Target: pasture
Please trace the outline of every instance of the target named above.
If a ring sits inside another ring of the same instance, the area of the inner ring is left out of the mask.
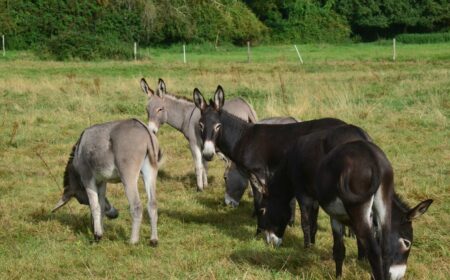
[[[427,198],[435,200],[426,214],[415,222],[413,248],[408,262],[407,279],[447,279],[450,272],[450,98],[450,44],[414,45],[397,45],[397,60],[392,62],[391,45],[375,43],[337,46],[325,45],[299,45],[305,64],[300,64],[292,46],[260,46],[252,49],[252,63],[247,63],[246,49],[229,47],[218,50],[188,46],[187,64],[183,64],[181,48],[141,50],[142,61],[57,62],[37,60],[33,55],[25,52],[8,52],[6,58],[0,57],[0,279],[37,278],[87,278],[208,279],[333,279],[332,238],[328,216],[321,210],[316,245],[304,250],[298,212],[295,228],[288,228],[281,248],[272,248],[266,245],[261,235],[255,238],[256,221],[252,217],[253,200],[246,195],[239,208],[233,209],[224,206],[223,163],[216,158],[209,166],[209,187],[202,193],[196,192],[194,168],[187,142],[181,134],[166,124],[157,134],[165,157],[165,164],[158,174],[157,193],[159,212],[159,247],[149,247],[150,231],[148,215],[144,212],[140,241],[135,247],[128,244],[131,220],[127,201],[121,184],[110,184],[107,189],[108,198],[120,212],[118,220],[105,220],[105,235],[99,244],[93,243],[89,209],[74,200],[56,213],[49,212],[61,196],[64,169],[71,150],[83,129],[96,123],[135,117],[146,121],[145,105],[147,100],[140,88],[139,81],[143,76],[154,89],[159,77],[165,80],[168,92],[191,98],[193,89],[197,86],[207,98],[211,97],[218,83],[224,87],[226,98],[241,96],[253,105],[260,119],[264,117],[290,115],[303,120],[331,116],[363,127],[386,153],[394,168],[396,189],[411,206]],[[369,279],[368,263],[357,261],[356,240],[346,238],[347,257],[344,263],[343,279]],[[146,202],[147,198],[140,181],[141,201]]]

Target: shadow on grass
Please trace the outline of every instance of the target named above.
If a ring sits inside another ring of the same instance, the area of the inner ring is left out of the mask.
[[[167,183],[174,182],[180,182],[184,185],[182,186],[187,186],[190,188],[195,188],[197,187],[196,174],[193,172],[189,172],[184,176],[174,176],[170,173],[165,171],[166,170],[159,170],[158,173],[158,179],[161,182],[167,181]],[[215,182],[215,177],[213,176],[208,176],[208,184],[212,186]],[[163,184],[165,183],[161,183],[159,184]]]
[[[93,239],[93,234],[91,230],[91,218],[87,215],[73,214],[62,211],[55,213],[41,209],[38,209],[30,214],[31,221],[35,223],[39,223],[51,221],[57,221],[61,224],[69,227],[74,233],[83,235],[86,239]],[[128,241],[129,235],[126,230],[122,225],[119,225],[112,220],[108,222],[106,216],[104,219],[104,228],[105,232],[103,237],[110,241],[119,240]]]

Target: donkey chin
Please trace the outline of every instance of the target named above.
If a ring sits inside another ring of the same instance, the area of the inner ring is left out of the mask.
[[[266,238],[266,242],[270,245],[272,245],[276,247],[279,247],[282,243],[282,238],[278,238],[274,233],[269,231],[265,231]]]

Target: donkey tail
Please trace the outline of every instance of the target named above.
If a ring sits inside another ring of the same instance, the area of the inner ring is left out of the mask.
[[[341,174],[340,180],[338,186],[338,191],[339,195],[343,201],[350,203],[361,203],[368,200],[372,196],[375,194],[379,187],[381,182],[379,174],[376,169],[375,170],[372,166],[371,171],[371,180],[369,189],[363,193],[354,193],[350,187],[350,179],[352,170],[348,169]]]

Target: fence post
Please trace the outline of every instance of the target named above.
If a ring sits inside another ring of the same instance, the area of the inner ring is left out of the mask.
[[[136,62],[137,58],[137,42],[134,42],[134,59]]]
[[[300,53],[296,45],[294,45],[296,51],[298,56],[301,63],[302,65],[303,63],[303,61]]]
[[[397,39],[393,38],[393,61],[397,60],[396,59],[396,40]]]
[[[252,62],[251,61],[251,56],[250,45],[250,41],[247,41],[247,45],[248,49],[247,47],[248,53],[247,51],[248,59],[248,63]]]
[[[183,62],[186,63],[186,47],[184,43],[183,46]]]
[[[5,47],[5,37],[6,36],[2,35],[2,44],[3,56],[7,55],[6,54]]]

